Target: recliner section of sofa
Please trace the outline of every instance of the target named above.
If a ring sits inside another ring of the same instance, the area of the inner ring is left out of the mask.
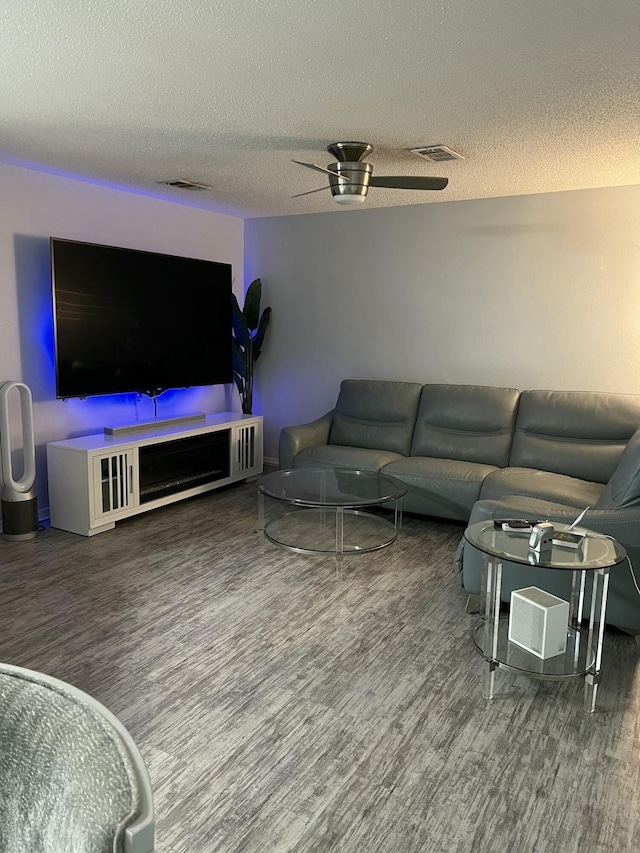
[[[342,385],[335,409],[316,421],[301,427],[287,427],[281,431],[279,449],[279,463],[281,468],[305,467],[316,468],[325,466],[358,469],[377,472],[395,460],[406,457],[410,451],[422,387],[417,383],[365,380],[345,380]]]
[[[408,489],[404,504],[406,511],[465,521],[479,495],[485,479],[508,462],[518,402],[519,392],[513,389],[482,386],[430,384],[423,386],[409,456],[386,465],[382,471],[404,482]]]
[[[640,397],[599,392],[547,391],[525,391],[521,393],[508,467],[487,477],[481,492],[481,499],[501,499],[510,495],[519,494],[574,506],[594,505],[615,470],[624,449],[640,423]]]

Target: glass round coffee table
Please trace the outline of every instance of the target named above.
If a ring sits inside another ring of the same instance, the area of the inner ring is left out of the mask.
[[[473,632],[474,645],[487,664],[486,696],[493,699],[495,669],[504,668],[544,680],[559,680],[582,677],[585,681],[585,711],[594,712],[598,685],[600,680],[609,577],[610,569],[627,561],[626,550],[615,540],[584,528],[574,528],[584,534],[583,543],[576,549],[555,545],[546,553],[539,555],[529,547],[529,536],[501,530],[501,522],[483,521],[469,526],[464,533],[466,541],[484,553],[481,580],[481,617]],[[510,642],[508,618],[500,612],[503,560],[541,570],[558,570],[571,572],[572,580],[565,652],[544,659]],[[588,624],[584,624],[587,572],[592,578]],[[555,531],[567,531],[567,525],[554,524]]]
[[[311,469],[300,468],[276,471],[263,476],[257,484],[259,503],[259,528],[268,540],[292,551],[307,554],[331,554],[335,556],[337,571],[341,573],[343,556],[375,551],[390,545],[395,541],[402,522],[402,499],[407,490],[404,484],[394,478],[373,472],[341,468]],[[265,524],[264,498],[290,505],[287,512]],[[368,511],[384,504],[393,504],[393,521]]]

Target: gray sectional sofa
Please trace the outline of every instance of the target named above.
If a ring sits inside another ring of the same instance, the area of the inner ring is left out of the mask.
[[[281,468],[332,466],[380,471],[400,479],[409,489],[403,505],[406,511],[469,523],[485,519],[505,517],[534,517],[570,523],[586,506],[590,507],[582,522],[585,527],[616,537],[627,550],[640,579],[640,431],[640,396],[599,392],[520,390],[485,386],[430,384],[366,380],[344,380],[334,409],[312,423],[283,429],[280,436],[279,461]],[[612,570],[607,621],[625,630],[640,633],[640,599],[627,566]],[[567,596],[567,574],[504,564],[502,592],[507,601],[512,589],[530,585],[542,586],[555,594]],[[460,548],[456,563],[459,580],[469,593],[479,593],[481,555],[469,545]]]

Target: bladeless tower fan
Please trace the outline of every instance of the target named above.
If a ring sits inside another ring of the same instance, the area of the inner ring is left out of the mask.
[[[37,498],[33,490],[36,473],[31,391],[24,383],[13,381],[2,381],[0,385],[0,457],[2,465],[2,479],[3,485],[1,494],[2,530],[4,538],[11,540],[26,540],[34,538],[38,532]],[[9,394],[14,388],[19,392],[20,402],[22,441],[22,476],[16,479],[14,472],[9,413]]]

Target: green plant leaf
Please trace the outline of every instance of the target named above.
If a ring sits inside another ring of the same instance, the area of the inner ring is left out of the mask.
[[[253,383],[254,366],[260,354],[266,331],[270,321],[271,308],[267,307],[260,317],[261,281],[258,277],[250,284],[245,296],[244,309],[240,310],[237,298],[232,294],[231,306],[232,310],[232,360],[234,381],[239,392],[243,413],[252,413]]]
[[[239,375],[243,380],[246,380],[247,374],[246,362],[243,355],[239,349],[234,348],[232,355],[232,366],[234,373]]]
[[[234,380],[239,393],[241,398],[243,397],[244,389],[244,382],[241,377],[239,377],[237,373],[234,373]]]
[[[267,307],[262,314],[254,340],[253,349],[254,360],[257,360],[260,354],[266,331],[270,321],[271,313],[271,307]]]
[[[236,340],[242,347],[247,348],[249,345],[249,333],[244,315],[239,306],[236,296],[232,293],[231,301],[232,305],[232,329]]]
[[[248,329],[253,330],[257,329],[259,317],[261,296],[261,281],[258,277],[250,285],[246,293],[243,312],[246,323]]]
[[[237,354],[240,358],[244,359],[245,353],[246,348],[242,346],[238,340],[234,337],[232,337],[232,349],[233,353]]]

